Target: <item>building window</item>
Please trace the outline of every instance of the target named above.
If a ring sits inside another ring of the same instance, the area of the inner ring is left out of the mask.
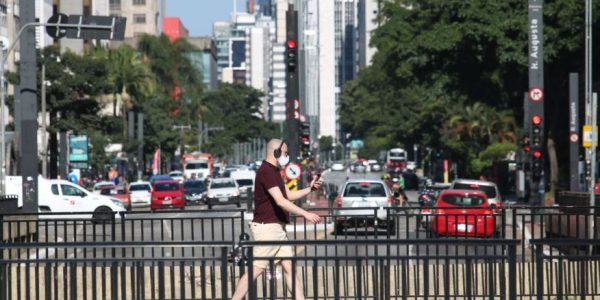
[[[133,0],[133,5],[145,5],[146,3],[146,1],[144,0]]]
[[[144,14],[134,14],[133,19],[135,24],[145,24],[146,22],[146,15]]]

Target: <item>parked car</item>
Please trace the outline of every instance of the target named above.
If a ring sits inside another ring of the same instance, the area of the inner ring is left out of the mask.
[[[152,194],[151,196],[152,188],[150,182],[146,181],[139,181],[130,183],[128,187],[130,195],[131,201],[131,207],[149,206],[151,203]]]
[[[170,179],[172,180],[161,180],[155,181],[152,187],[152,191],[151,208],[152,211],[159,209],[170,208],[174,208],[185,209],[185,201],[182,187],[177,181]]]
[[[452,182],[450,189],[475,190],[483,191],[485,193],[490,204],[494,204],[497,206],[502,206],[502,199],[499,190],[497,186],[494,182],[478,180],[464,179],[457,179]]]
[[[345,170],[345,166],[344,166],[343,162],[333,162],[333,164],[331,166],[331,170],[334,171],[343,171]]]
[[[174,170],[176,171],[172,171],[168,174],[172,179],[177,181],[181,183],[184,181],[184,177],[182,172],[178,170]]]
[[[116,185],[111,181],[102,181],[95,183],[92,189],[92,193],[96,194],[100,194],[100,190],[103,188],[108,187],[113,187]]]
[[[113,198],[119,199],[127,210],[131,210],[131,201],[129,193],[126,187],[122,186],[106,186],[100,190],[100,194],[102,195],[109,196]]]
[[[186,204],[198,204],[205,200],[204,199],[206,195],[206,186],[204,180],[188,180],[183,183],[183,187]]]
[[[241,201],[239,188],[237,183],[234,179],[230,178],[218,178],[210,181],[208,186],[207,193],[206,202],[210,210],[215,205],[231,204],[235,203],[237,207],[241,207]]]
[[[391,235],[395,235],[395,224],[393,220],[388,218],[388,211],[382,208],[395,206],[397,204],[389,187],[382,180],[366,179],[349,179],[344,185],[341,190],[341,194],[337,195],[336,202],[338,208],[349,208],[364,207],[364,210],[360,209],[345,210],[341,209],[335,211],[336,220],[334,226],[335,230],[335,234],[344,234],[347,229],[353,228],[359,230],[367,230],[370,226],[376,231],[381,230],[385,230]]]
[[[96,223],[102,223],[111,221],[116,219],[120,219],[120,215],[115,212],[122,212],[126,210],[120,200],[114,198],[92,193],[77,185],[65,180],[53,179],[45,179],[40,177],[38,181],[40,196],[38,202],[38,208],[40,212],[65,213],[70,213],[63,215],[58,214],[46,215],[40,215],[40,219],[49,218],[60,218],[91,219]],[[83,214],[72,214],[79,212]]]
[[[478,190],[454,190],[451,189],[442,191],[437,199],[432,220],[431,229],[434,236],[453,236],[476,237],[492,237],[500,230],[502,223],[500,219],[495,213],[496,208],[495,205],[490,203],[485,193]]]

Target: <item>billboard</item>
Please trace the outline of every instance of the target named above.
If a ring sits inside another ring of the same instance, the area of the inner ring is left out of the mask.
[[[88,162],[88,139],[87,135],[69,135],[69,162]]]

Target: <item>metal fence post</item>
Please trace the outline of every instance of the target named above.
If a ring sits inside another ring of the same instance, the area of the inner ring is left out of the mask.
[[[247,260],[247,264],[248,270],[247,274],[248,282],[248,295],[250,300],[256,300],[257,298],[257,292],[255,288],[254,276],[253,263],[254,258],[253,255],[253,247],[248,247]]]
[[[162,260],[158,262],[158,282],[157,280],[158,286],[158,299],[165,299],[165,279],[164,260],[163,262]],[[115,297],[113,297],[113,299],[118,299]]]
[[[227,270],[228,266],[228,262],[227,260],[228,254],[227,247],[221,247],[221,288],[222,298],[224,299],[228,299],[228,274]]]
[[[536,281],[537,299],[539,300],[543,300],[544,291],[543,272],[543,246],[540,242],[540,244],[534,244],[535,249],[536,273]]]
[[[515,243],[511,243],[508,247],[508,257],[509,267],[508,265],[509,273],[509,283],[508,291],[509,299],[516,299],[516,278],[517,274],[516,265],[516,245]]]

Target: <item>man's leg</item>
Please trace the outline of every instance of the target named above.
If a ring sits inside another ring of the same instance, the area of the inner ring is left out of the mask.
[[[281,263],[282,268],[283,268],[285,279],[289,288],[291,289],[294,287],[293,282],[294,282],[292,277],[292,261],[290,260],[282,260]],[[296,281],[295,290],[295,294],[296,300],[303,300],[306,298],[304,298],[302,282],[298,280],[294,280]],[[297,275],[296,277],[295,279],[297,279]],[[298,272],[297,269],[296,272]]]
[[[240,279],[237,284],[236,289],[232,297],[232,300],[241,300],[247,294],[248,290],[248,273],[246,272]],[[265,269],[254,266],[253,267],[253,276],[254,276],[253,280],[255,280],[263,273]]]

